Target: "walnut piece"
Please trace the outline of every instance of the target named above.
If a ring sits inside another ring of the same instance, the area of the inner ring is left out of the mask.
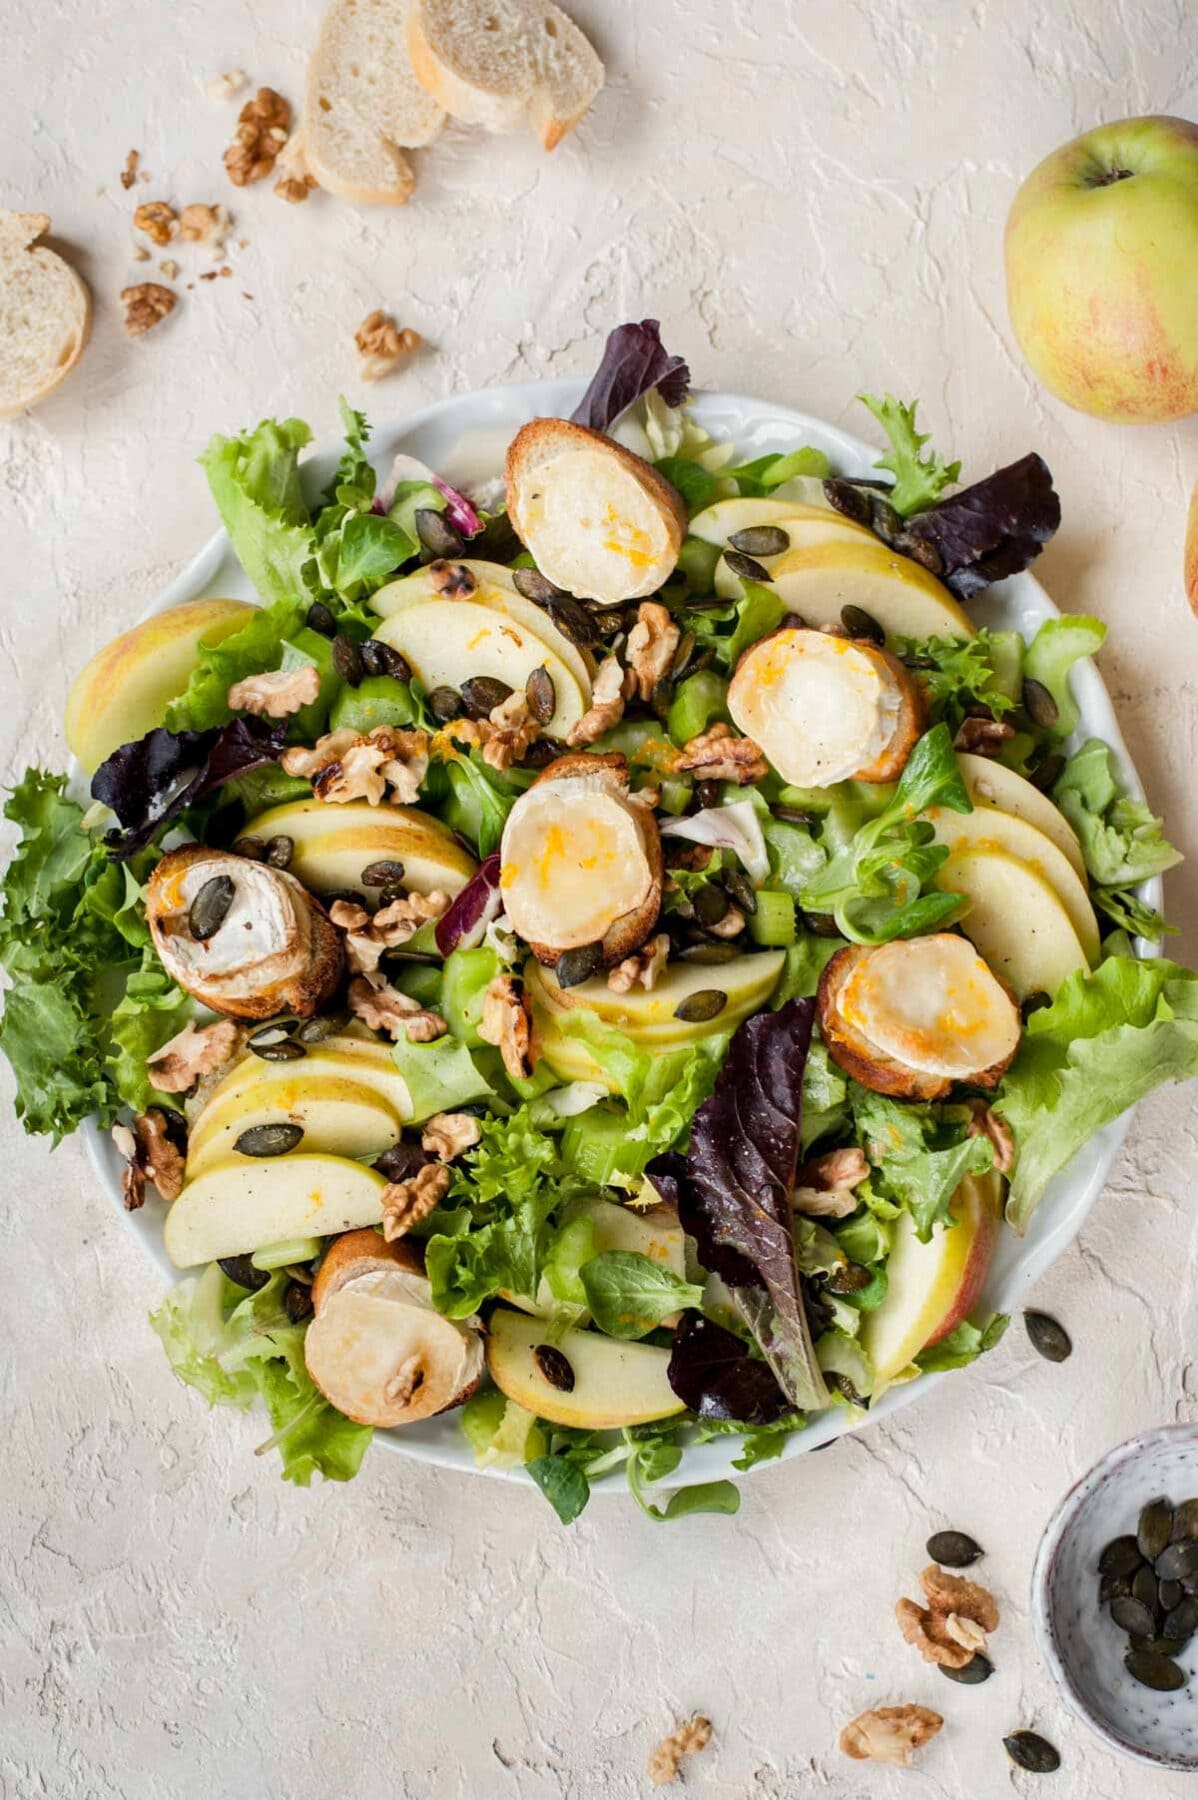
[[[231,710],[278,719],[294,714],[317,699],[320,692],[320,675],[315,665],[307,664],[288,671],[281,670],[248,676],[230,686],[226,696],[226,703]]]
[[[826,1189],[852,1189],[865,1180],[869,1173],[868,1159],[860,1148],[854,1146],[828,1152],[803,1164],[798,1172],[797,1181],[807,1186]]]
[[[127,335],[133,337],[144,335],[170,314],[177,302],[177,295],[170,289],[153,281],[134,285],[121,290],[120,298],[125,307],[124,327]]]
[[[303,779],[311,779],[340,758],[345,750],[361,741],[359,734],[351,728],[342,728],[319,737],[314,747],[295,746],[285,750],[279,762],[285,773]]]
[[[302,135],[298,131],[290,137],[282,148],[276,162],[276,172],[280,178],[275,184],[274,193],[291,204],[303,203],[318,185],[308,166]]]
[[[449,895],[436,889],[429,895],[411,894],[400,897],[371,916],[365,907],[350,901],[338,900],[333,903],[329,915],[332,923],[346,934],[346,956],[351,972],[368,975],[376,971],[385,950],[395,948],[409,941],[425,922],[439,918],[450,905]]]
[[[280,761],[285,773],[311,780],[320,799],[339,803],[363,798],[375,806],[388,797],[402,804],[413,804],[428,770],[429,740],[427,732],[382,726],[364,735],[345,728],[322,736],[312,749],[298,746],[285,751]]]
[[[134,186],[137,176],[140,154],[137,149],[130,149],[127,155],[126,161],[119,178],[122,186],[126,191]]]
[[[428,564],[425,573],[434,592],[441,598],[452,599],[469,598],[476,590],[478,585],[476,575],[462,563],[439,559]]]
[[[363,320],[355,333],[355,343],[361,358],[360,374],[364,380],[375,381],[389,374],[422,345],[424,339],[413,329],[399,327],[392,315],[377,308]]]
[[[744,929],[746,922],[745,914],[735,904],[729,904],[727,910],[719,920],[704,927],[709,934],[721,939],[729,939],[735,937]]]
[[[448,728],[448,734],[455,742],[480,746],[484,762],[501,773],[509,768],[539,736],[540,726],[531,714],[525,693],[517,690],[493,708],[486,720],[453,720]]]
[[[601,664],[592,684],[592,696],[590,708],[567,733],[567,743],[573,747],[585,747],[595,741],[613,727],[623,716],[627,687],[631,678],[613,653]]]
[[[428,1119],[423,1126],[421,1141],[422,1148],[434,1156],[442,1163],[448,1163],[480,1141],[481,1132],[478,1120],[469,1113],[437,1113]]]
[[[943,1725],[942,1715],[917,1704],[873,1709],[862,1713],[844,1727],[839,1736],[839,1747],[842,1753],[854,1760],[869,1760],[904,1767],[911,1766],[916,1751],[933,1738]]]
[[[392,1242],[402,1237],[440,1204],[448,1191],[452,1173],[443,1161],[424,1166],[412,1177],[404,1181],[388,1183],[381,1194],[383,1235],[386,1242]]]
[[[154,1106],[133,1120],[133,1131],[145,1171],[163,1200],[174,1201],[183,1190],[185,1159],[168,1135],[166,1113]]]
[[[711,1742],[712,1728],[710,1720],[702,1715],[696,1714],[658,1744],[648,1759],[647,1772],[652,1785],[658,1786],[670,1784],[677,1779],[684,1759],[703,1750]]]
[[[638,983],[648,991],[653,989],[666,964],[670,945],[669,935],[663,931],[650,939],[641,949],[612,968],[608,976],[608,988],[615,993],[626,994]]]
[[[984,1136],[990,1141],[994,1152],[993,1168],[1000,1174],[1009,1174],[1014,1167],[1016,1159],[1016,1146],[1013,1132],[1004,1119],[983,1103],[975,1109],[967,1131],[967,1136]]]
[[[969,1654],[971,1659],[974,1654],[984,1651],[987,1639],[986,1632],[976,1621],[956,1613],[950,1613],[943,1620],[943,1630],[946,1636],[962,1646]]]
[[[698,780],[717,780],[746,785],[762,780],[767,772],[767,764],[759,747],[749,738],[735,737],[729,724],[719,722],[687,743],[676,766],[681,771],[693,773]]]
[[[658,602],[643,601],[638,608],[637,621],[629,633],[625,654],[627,665],[635,679],[637,691],[642,700],[649,701],[656,683],[669,674],[682,633],[666,608]]]
[[[190,203],[183,208],[179,218],[180,235],[184,241],[206,244],[211,247],[213,260],[219,261],[224,253],[225,242],[232,225],[232,217],[224,204]]]
[[[223,1066],[234,1054],[239,1045],[241,1033],[239,1028],[232,1020],[221,1020],[200,1029],[190,1023],[147,1058],[147,1067],[151,1072],[151,1085],[163,1092],[183,1092],[193,1087],[200,1078]]]
[[[379,770],[386,756],[378,747],[363,739],[346,749],[340,759],[325,766],[313,779],[314,793],[324,802],[345,803],[364,798],[370,805],[379,805],[385,797],[386,783]]]
[[[515,980],[511,975],[502,975],[494,978],[485,992],[479,1036],[486,1042],[499,1047],[506,1072],[514,1080],[527,1079],[533,1072],[530,1019]]]
[[[895,1612],[900,1631],[905,1641],[918,1649],[925,1661],[954,1670],[962,1668],[972,1659],[973,1652],[965,1648],[961,1642],[948,1634],[945,1628],[945,1616],[929,1611],[904,1596],[896,1605]]]
[[[134,213],[134,227],[147,235],[156,246],[165,247],[178,232],[178,218],[172,207],[164,201],[149,201],[139,204]]]
[[[215,104],[223,103],[233,99],[247,84],[248,78],[244,69],[236,68],[221,73],[211,79],[206,85],[206,93],[209,100]]]
[[[377,727],[371,734],[372,741],[385,752],[385,759],[379,766],[379,772],[392,790],[389,797],[393,803],[409,805],[418,801],[420,788],[428,773],[429,761],[429,735],[422,730],[391,727]]]
[[[1004,720],[999,720],[987,715],[977,717],[971,716],[964,719],[953,740],[953,746],[955,750],[993,758],[998,757],[1004,744],[1014,736],[1014,727]]]
[[[112,1142],[124,1161],[121,1179],[121,1189],[124,1207],[130,1211],[137,1210],[144,1204],[145,1196],[146,1174],[135,1135],[128,1126],[118,1122],[111,1129]]]
[[[930,1563],[920,1574],[919,1579],[931,1611],[945,1615],[955,1613],[975,1621],[989,1634],[998,1628],[1000,1618],[999,1609],[993,1595],[979,1584]]]
[[[412,1043],[431,1042],[445,1034],[448,1028],[445,1020],[439,1014],[422,1008],[414,1001],[377,976],[358,975],[350,982],[347,996],[351,1011],[372,1029],[386,1032],[396,1042],[402,1034]]]
[[[223,160],[230,179],[238,187],[263,179],[272,173],[277,155],[290,134],[291,110],[289,103],[273,89],[262,86],[240,111],[235,142],[225,151]]]

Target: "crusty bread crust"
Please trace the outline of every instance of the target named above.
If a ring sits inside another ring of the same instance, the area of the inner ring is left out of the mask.
[[[424,1275],[424,1257],[419,1246],[405,1238],[388,1243],[374,1227],[366,1227],[345,1233],[333,1240],[325,1251],[312,1286],[312,1300],[315,1311],[319,1312],[330,1295],[351,1280],[379,1269],[397,1268],[414,1275]]]
[[[530,17],[516,28],[522,37],[500,43],[508,53],[508,82],[500,80],[496,59],[490,86],[454,68],[433,43],[420,0],[410,0],[406,20],[406,37],[409,60],[416,79],[451,117],[496,133],[513,133],[528,124],[535,130],[544,149],[550,152],[585,115],[604,82],[604,69],[588,40],[572,20],[555,5],[527,9]],[[569,65],[578,102],[567,113],[555,104],[555,84],[531,43],[543,24],[555,43],[559,76]],[[486,23],[489,14],[481,10],[477,31],[494,28]],[[521,45],[525,55],[511,54]]]
[[[304,165],[323,189],[356,205],[403,205],[413,193],[416,175],[404,151],[430,142],[444,123],[444,111],[433,105],[409,67],[402,35],[402,0],[330,0],[307,73],[301,128]]]
[[[51,219],[46,214],[0,211],[0,418],[13,417],[49,396],[73,370],[89,339],[92,315],[91,291],[76,270],[52,250],[36,241],[50,231]],[[28,317],[31,305],[54,317],[56,329],[30,328]],[[28,340],[45,335],[45,342],[34,351]],[[31,367],[21,367],[32,355],[38,359]]]

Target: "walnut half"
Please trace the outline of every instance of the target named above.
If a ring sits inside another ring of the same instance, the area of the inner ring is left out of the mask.
[[[124,328],[128,336],[137,337],[151,330],[172,312],[177,302],[177,295],[170,289],[153,281],[127,287],[121,291],[120,297],[125,309]]]
[[[872,1709],[862,1713],[843,1728],[839,1738],[839,1749],[852,1760],[866,1760],[906,1767],[912,1763],[915,1752],[939,1732],[943,1724],[942,1715],[916,1704]]]
[[[392,315],[377,308],[363,320],[355,334],[355,343],[362,361],[360,371],[363,379],[369,381],[378,380],[392,372],[407,357],[421,347],[423,340],[419,333],[409,328],[400,328]]]

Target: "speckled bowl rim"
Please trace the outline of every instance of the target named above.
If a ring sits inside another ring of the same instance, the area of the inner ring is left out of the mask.
[[[1183,1422],[1154,1428],[1133,1436],[1109,1450],[1066,1492],[1051,1516],[1040,1541],[1031,1578],[1030,1606],[1035,1642],[1068,1708],[1098,1737],[1116,1751],[1150,1767],[1177,1772],[1198,1773],[1198,1756],[1178,1757],[1154,1751],[1123,1736],[1094,1710],[1072,1675],[1059,1648],[1050,1598],[1051,1581],[1068,1532],[1083,1505],[1115,1472],[1142,1453],[1164,1443],[1185,1438],[1198,1447],[1198,1425]]]

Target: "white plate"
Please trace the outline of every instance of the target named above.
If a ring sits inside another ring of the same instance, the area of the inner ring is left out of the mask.
[[[577,380],[509,385],[446,400],[411,416],[402,425],[378,429],[371,446],[374,464],[383,472],[399,449],[414,455],[450,479],[476,483],[500,470],[504,448],[519,425],[536,416],[569,416],[584,389]],[[1023,1240],[1004,1229],[978,1307],[1009,1312],[1073,1238],[1102,1187],[1130,1121],[1130,1113],[1099,1132],[1051,1185]],[[742,395],[698,393],[691,402],[695,418],[716,437],[736,443],[739,461],[808,444],[824,450],[842,473],[865,475],[878,452],[849,434],[802,413]],[[214,535],[187,568],[142,616],[209,595],[257,600],[223,530]],[[1034,577],[1025,572],[990,588],[968,607],[977,625],[1019,630],[1026,638],[1058,611]],[[101,1182],[130,1231],[155,1260],[166,1280],[177,1277],[162,1244],[163,1208],[153,1202],[134,1214],[124,1212],[120,1191],[120,1161],[106,1133],[89,1120],[82,1131]],[[427,1462],[477,1473],[472,1452],[452,1415],[402,1430],[376,1433],[379,1445]],[[926,1395],[945,1378],[935,1374],[893,1389],[857,1421],[836,1406],[787,1442],[782,1455],[793,1458],[845,1432],[887,1417]],[[1123,742],[1106,687],[1089,661],[1076,666],[1073,676],[1082,736],[1099,736],[1112,746],[1126,781],[1138,796],[1143,792]],[[688,1451],[679,1473],[659,1484],[662,1489],[727,1475],[740,1448],[736,1439],[719,1439]],[[314,456],[304,467],[305,489],[314,499],[334,472],[336,452]],[[1160,908],[1160,878],[1140,890],[1149,903]],[[948,1393],[965,1398],[967,1378],[957,1371]],[[523,1479],[522,1471],[484,1471],[510,1479]],[[610,1478],[600,1486],[622,1488],[622,1481]]]

